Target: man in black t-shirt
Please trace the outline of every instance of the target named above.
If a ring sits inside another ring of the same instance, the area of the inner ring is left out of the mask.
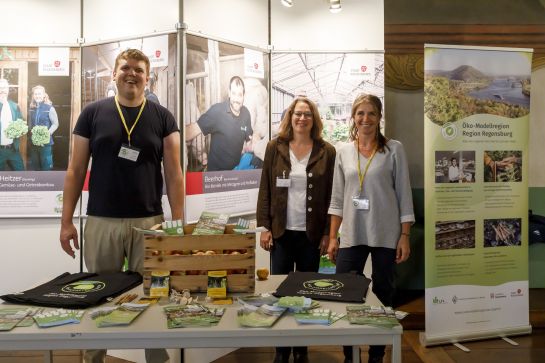
[[[243,105],[245,89],[243,80],[237,76],[233,76],[229,83],[229,100],[212,105],[196,122],[186,126],[186,142],[194,139],[198,134],[202,133],[205,135],[211,134],[210,149],[208,157],[207,171],[215,171],[232,170],[239,164],[243,148],[247,151],[251,151],[251,137],[253,133],[250,114],[247,108]]]
[[[76,257],[73,248],[79,249],[78,234],[72,220],[76,204],[80,196],[87,172],[89,162],[92,157],[89,181],[89,197],[87,211],[88,216],[84,233],[85,240],[84,255],[86,266],[89,272],[105,273],[121,271],[126,256],[130,270],[143,273],[143,237],[131,227],[149,228],[164,219],[161,202],[163,179],[160,170],[163,163],[167,193],[173,219],[182,219],[183,201],[183,179],[180,160],[180,139],[178,127],[172,114],[165,108],[154,102],[146,101],[145,88],[149,78],[150,65],[148,57],[139,50],[130,49],[118,54],[113,74],[118,91],[117,95],[89,104],[81,113],[74,129],[74,142],[71,160],[65,176],[60,237],[61,247],[72,257]],[[146,362],[161,363],[169,359],[164,349],[146,350]],[[106,350],[87,350],[84,356],[85,363],[103,362]]]

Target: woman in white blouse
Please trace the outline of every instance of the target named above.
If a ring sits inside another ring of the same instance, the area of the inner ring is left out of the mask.
[[[266,149],[262,173],[256,213],[258,226],[266,227],[267,231],[261,233],[260,246],[271,253],[271,262],[272,274],[287,274],[294,270],[306,272],[318,270],[320,255],[327,251],[329,240],[329,220],[327,212],[330,199],[335,158],[335,148],[321,138],[323,125],[316,105],[306,97],[297,97],[289,106],[282,120],[278,137],[269,142]],[[288,362],[291,351],[291,347],[278,347],[275,359],[276,363]],[[293,347],[294,363],[308,362],[306,347]]]

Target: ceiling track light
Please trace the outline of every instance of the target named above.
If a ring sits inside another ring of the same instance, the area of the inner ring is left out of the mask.
[[[280,0],[281,4],[286,7],[292,7],[293,5],[293,0]]]
[[[341,4],[341,0],[329,0],[330,5],[329,8],[330,12],[333,13],[337,13],[341,11],[342,9]]]

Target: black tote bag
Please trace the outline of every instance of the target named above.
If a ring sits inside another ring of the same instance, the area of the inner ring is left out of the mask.
[[[301,272],[295,271],[288,274],[286,278],[278,287],[274,295],[281,297],[284,296],[303,296],[318,300],[326,300],[361,303],[365,302],[367,293],[371,280],[364,276],[351,273],[323,274],[316,272]]]
[[[104,274],[88,273],[79,273],[71,274],[66,272],[48,282],[31,289],[22,292],[0,296],[0,298],[7,302],[19,304],[33,305],[62,308],[81,309],[99,305],[142,283],[142,276],[136,272],[126,271],[128,272],[102,273]]]

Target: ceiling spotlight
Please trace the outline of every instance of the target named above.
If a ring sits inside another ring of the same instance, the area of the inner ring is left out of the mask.
[[[329,0],[330,5],[329,8],[330,12],[333,13],[337,13],[341,11],[342,9],[341,4],[341,0]]]
[[[293,5],[293,0],[281,0],[280,3],[286,7],[292,7]]]

